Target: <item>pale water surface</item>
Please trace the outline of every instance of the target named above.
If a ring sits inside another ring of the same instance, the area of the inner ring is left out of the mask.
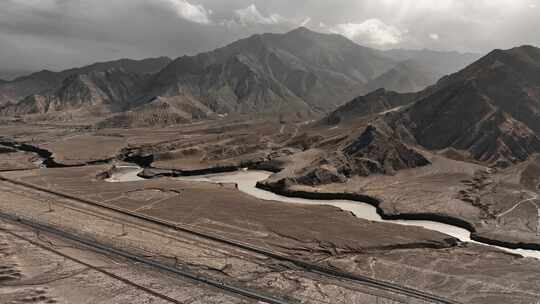
[[[369,204],[355,201],[345,200],[317,200],[287,197],[270,192],[256,187],[256,183],[269,177],[272,173],[267,171],[251,170],[244,170],[228,173],[211,174],[198,176],[180,177],[176,177],[177,180],[194,181],[216,183],[233,183],[237,184],[239,190],[250,195],[260,199],[284,202],[288,203],[312,205],[329,205],[337,207],[343,210],[351,211],[356,217],[372,221],[385,222],[402,225],[419,226],[446,234],[454,237],[464,242],[468,242],[479,243],[470,239],[470,231],[459,227],[433,221],[403,220],[383,220],[377,212],[376,208]],[[120,166],[107,181],[112,182],[123,182],[144,180],[136,175],[143,170],[136,166]],[[511,249],[480,243],[486,246],[490,246],[514,253],[529,257],[534,257],[540,259],[540,251],[531,250]]]

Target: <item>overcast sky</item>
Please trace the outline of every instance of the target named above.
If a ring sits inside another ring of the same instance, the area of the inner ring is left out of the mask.
[[[210,50],[251,34],[266,32],[284,32],[302,25],[316,31],[340,33],[362,45],[385,49],[394,48],[423,48],[480,52],[484,53],[495,48],[506,48],[526,44],[540,45],[540,0],[0,0],[0,70],[16,69],[35,70],[45,68],[55,70],[84,65],[93,62],[127,57],[139,58],[163,55],[173,57]]]

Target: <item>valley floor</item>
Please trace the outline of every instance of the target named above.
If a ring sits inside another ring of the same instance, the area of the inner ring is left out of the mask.
[[[0,128],[0,146],[6,150],[1,155],[0,212],[24,217],[142,255],[197,274],[250,290],[260,291],[291,303],[405,303],[433,303],[437,297],[448,303],[535,303],[540,296],[540,260],[520,256],[479,244],[460,242],[448,235],[418,227],[368,221],[333,206],[289,204],[256,198],[241,192],[233,184],[174,179],[174,176],[236,170],[243,167],[282,171],[266,180],[269,186],[280,185],[280,180],[297,177],[300,171],[290,166],[311,162],[310,153],[317,154],[325,144],[314,147],[313,142],[321,141],[317,129],[305,131],[302,125],[243,120],[210,122],[165,129],[89,129],[79,126],[8,125]],[[396,213],[429,212],[455,216],[476,226],[481,214],[480,208],[455,195],[483,196],[489,185],[499,182],[498,193],[513,195],[512,172],[476,173],[486,169],[479,165],[458,166],[459,162],[429,154],[433,164],[429,169],[405,170],[397,175],[352,179],[346,183],[311,186],[291,183],[275,190],[353,192],[383,199],[382,210]],[[168,291],[175,279],[158,272],[156,284],[153,271],[142,271],[128,263],[122,275],[180,301],[192,303],[251,303],[249,299],[196,283],[191,299],[185,300],[182,290]],[[78,285],[66,279],[65,283],[39,285],[28,294],[39,293],[60,303],[73,301],[68,292],[93,295],[93,285],[84,285],[78,293]],[[122,161],[134,162],[147,167],[140,175],[153,178],[134,182],[114,183],[105,181]],[[19,250],[5,249],[12,262],[9,267],[17,274],[5,281],[14,285],[20,280],[50,273],[50,268],[26,273],[24,257],[19,257]],[[511,219],[517,229],[521,223],[515,215],[526,203],[515,204],[530,197],[517,198],[506,205],[497,206],[500,219]],[[4,229],[41,244],[52,245],[37,238],[36,233],[18,224],[2,221]],[[112,265],[87,250],[60,249],[85,261],[100,261],[105,269]],[[0,296],[10,300],[27,296],[25,289],[1,287]],[[353,276],[352,280],[311,271],[302,262]],[[124,298],[156,303],[161,299],[145,301],[141,291],[131,286]],[[6,248],[16,248],[17,243],[30,243],[4,231]],[[344,132],[338,128],[324,132],[325,141],[340,138]],[[41,247],[25,251],[44,259],[53,253]],[[93,280],[103,285],[102,294],[123,282],[107,283],[107,280]],[[46,239],[57,245],[66,242],[48,234]],[[443,209],[443,200],[457,207],[453,210]],[[192,282],[181,281],[178,286],[191,286]],[[73,260],[75,270],[85,268]],[[48,168],[39,168],[41,163],[49,163]],[[485,228],[492,223],[488,217]],[[122,303],[123,298],[110,303]],[[417,205],[406,204],[418,200]],[[374,281],[365,285],[365,279]]]

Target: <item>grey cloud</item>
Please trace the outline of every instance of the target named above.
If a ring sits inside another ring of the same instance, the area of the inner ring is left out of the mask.
[[[163,55],[174,57],[212,49],[249,35],[262,32],[284,32],[305,23],[314,30],[347,34],[352,39],[361,44],[382,48],[431,48],[435,49],[486,52],[494,48],[506,48],[523,44],[540,45],[540,35],[538,35],[540,6],[534,7],[535,0],[479,0],[475,1],[461,0],[434,1],[430,0],[305,0],[301,1],[279,0],[265,1],[257,0],[33,0],[5,0],[0,11],[0,69],[59,69],[122,57],[138,58]]]

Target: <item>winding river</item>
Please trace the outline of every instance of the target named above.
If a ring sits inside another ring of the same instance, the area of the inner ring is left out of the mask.
[[[512,249],[491,245],[481,243],[471,240],[469,231],[463,228],[433,221],[405,220],[385,220],[380,217],[375,207],[369,204],[356,201],[346,200],[318,200],[288,197],[276,194],[256,187],[256,183],[269,177],[272,173],[267,171],[253,170],[246,170],[227,173],[211,174],[198,176],[174,177],[178,180],[217,183],[235,183],[240,191],[260,199],[284,202],[287,203],[316,205],[329,205],[337,207],[341,209],[351,211],[356,217],[372,221],[387,222],[395,224],[406,225],[419,226],[446,234],[456,238],[463,242],[471,242],[493,247],[513,253],[528,257],[532,257],[540,259],[540,251],[519,249]],[[143,170],[136,166],[126,165],[124,166],[117,166],[111,177],[106,181],[113,182],[120,182],[138,181],[145,180],[137,175]]]

